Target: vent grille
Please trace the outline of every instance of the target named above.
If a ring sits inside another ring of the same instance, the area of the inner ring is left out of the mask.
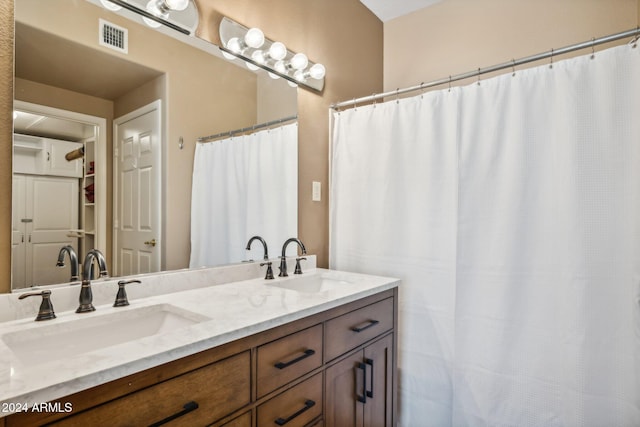
[[[105,46],[123,53],[128,53],[128,30],[100,18],[99,23],[99,45]]]

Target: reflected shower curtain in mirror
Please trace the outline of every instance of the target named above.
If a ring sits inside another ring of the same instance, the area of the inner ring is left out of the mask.
[[[333,114],[330,267],[393,276],[403,279],[399,291],[399,419],[402,426],[594,426],[640,426],[640,49],[625,45],[590,55],[493,78],[480,83]]]
[[[190,267],[211,266],[237,262],[250,259],[261,260],[263,255],[262,245],[255,241],[250,252],[245,250],[246,242],[254,235],[261,235],[268,243],[271,256],[279,256],[280,245],[288,238],[297,235],[297,123],[208,143],[196,144],[192,189],[191,230],[191,248]]]

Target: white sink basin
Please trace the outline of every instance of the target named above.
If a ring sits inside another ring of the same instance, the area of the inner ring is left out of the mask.
[[[268,282],[268,285],[287,289],[305,293],[314,293],[327,292],[336,289],[343,288],[351,284],[351,282],[333,277],[324,274],[304,275],[305,274],[282,279],[275,279],[278,281]]]
[[[151,336],[166,333],[210,319],[168,304],[150,306],[124,310],[103,315],[96,314],[88,315],[79,314],[76,320],[61,322],[50,320],[48,324],[21,331],[6,333],[0,337],[4,343],[25,365],[29,365],[58,360]]]

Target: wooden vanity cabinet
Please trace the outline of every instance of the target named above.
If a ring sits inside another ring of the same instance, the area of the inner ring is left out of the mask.
[[[232,427],[304,427],[393,426],[395,422],[396,388],[396,361],[397,289],[391,289],[278,327],[125,377],[57,400],[62,405],[73,404],[73,413],[17,413],[0,420],[1,427],[50,425],[59,426],[135,426],[154,425]]]

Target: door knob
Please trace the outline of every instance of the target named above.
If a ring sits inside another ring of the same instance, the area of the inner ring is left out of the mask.
[[[145,241],[144,244],[147,245],[154,247],[156,246],[156,240],[155,238],[149,241]]]

